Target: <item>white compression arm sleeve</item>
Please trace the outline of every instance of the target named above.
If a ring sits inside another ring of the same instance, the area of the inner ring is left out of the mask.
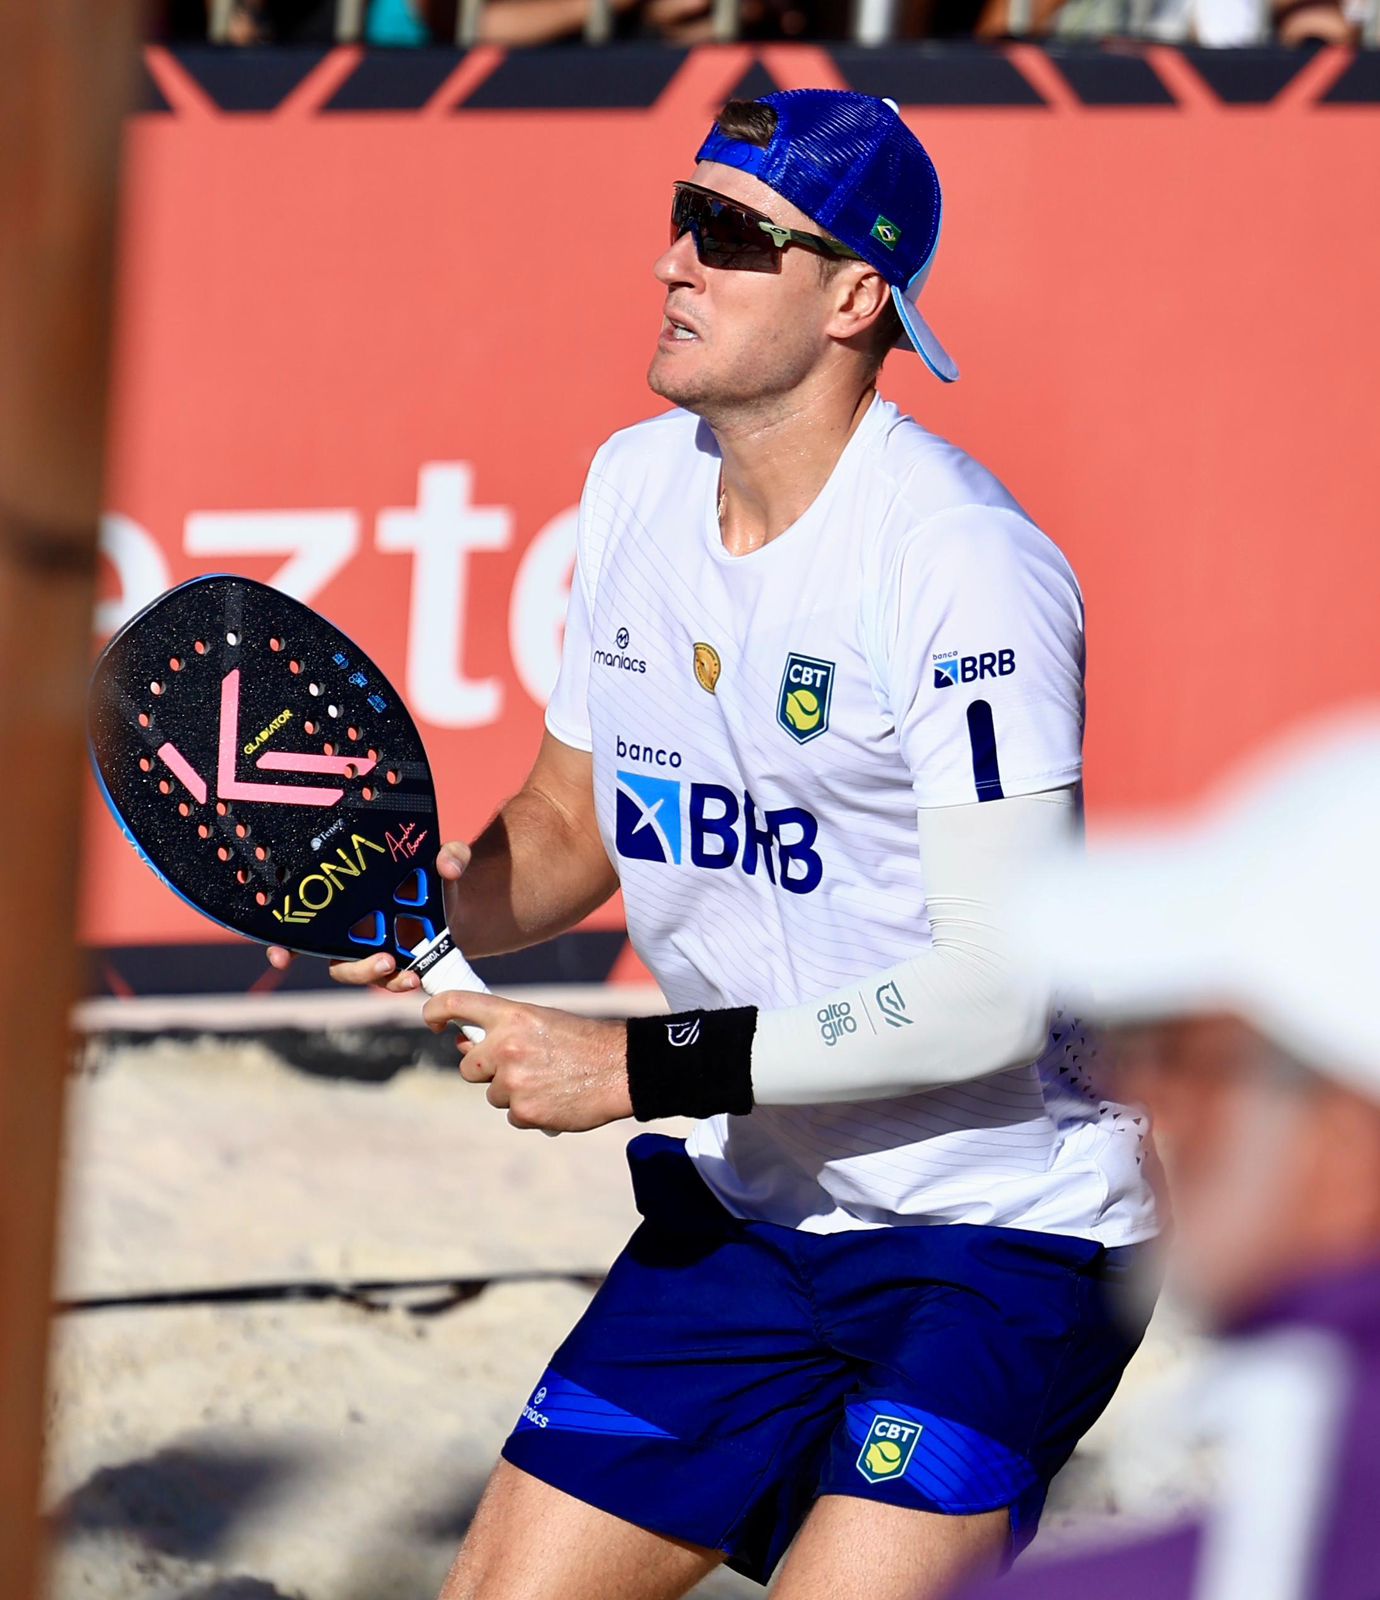
[[[1067,842],[1079,825],[1075,787],[1040,794],[919,811],[919,843],[933,944],[905,962],[799,1006],[759,1012],[751,1057],[752,1094],[756,1104],[805,1104],[885,1098],[972,1079],[1037,1059],[1046,1043],[1050,1002],[1008,958],[997,912],[1013,881]]]

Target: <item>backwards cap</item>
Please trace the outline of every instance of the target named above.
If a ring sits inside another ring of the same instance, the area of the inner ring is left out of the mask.
[[[807,89],[772,93],[755,102],[775,110],[777,126],[767,147],[730,137],[714,125],[697,153],[697,160],[717,162],[750,173],[797,207],[875,269],[887,280],[910,347],[917,351],[936,376],[949,383],[958,379],[959,370],[917,308],[917,301],[932,266],[941,231],[942,199],[937,173],[927,152],[901,119],[893,102],[850,91]]]

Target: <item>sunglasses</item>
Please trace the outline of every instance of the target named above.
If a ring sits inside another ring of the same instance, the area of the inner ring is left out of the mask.
[[[781,226],[760,212],[704,187],[681,181],[674,186],[670,236],[672,245],[688,230],[693,237],[699,261],[706,267],[769,273],[781,272],[781,253],[793,244],[822,256],[841,259],[862,259],[848,248],[822,236]]]

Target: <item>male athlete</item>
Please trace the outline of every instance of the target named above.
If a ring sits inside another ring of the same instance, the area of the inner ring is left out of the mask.
[[[470,956],[513,950],[568,929],[622,885],[631,938],[673,1007],[672,1016],[612,1023],[460,992],[428,1001],[427,1023],[476,1022],[487,1037],[462,1049],[461,1071],[519,1126],[575,1131],[623,1118],[696,1117],[688,1142],[648,1133],[629,1147],[642,1226],[528,1398],[444,1590],[445,1600],[670,1600],[724,1561],[764,1582],[788,1549],[777,1600],[925,1600],[1001,1563],[1033,1535],[1048,1482],[1109,1398],[1141,1331],[1118,1322],[1108,1302],[1155,1223],[1135,1122],[1091,1088],[1080,1030],[1014,977],[992,911],[1006,879],[1076,829],[1083,709],[1082,597],[1066,561],[989,472],[876,396],[877,369],[893,345],[918,354],[941,379],[958,373],[915,305],[940,237],[940,188],[930,159],[887,101],[820,89],[726,106],[672,198],[671,244],[654,268],[667,294],[649,385],[676,408],[616,435],[597,452],[584,492],[562,667],[533,773],[475,844],[442,851],[452,932]],[[381,957],[335,968],[342,981],[415,985]]]

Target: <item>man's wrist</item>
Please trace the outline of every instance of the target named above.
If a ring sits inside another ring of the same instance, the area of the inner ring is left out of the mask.
[[[752,1110],[751,1053],[758,1012],[756,1006],[679,1013],[675,1015],[630,1018],[627,1023],[627,1071],[629,1092],[634,1117],[641,1122],[669,1116],[705,1117],[721,1113],[744,1114]]]

